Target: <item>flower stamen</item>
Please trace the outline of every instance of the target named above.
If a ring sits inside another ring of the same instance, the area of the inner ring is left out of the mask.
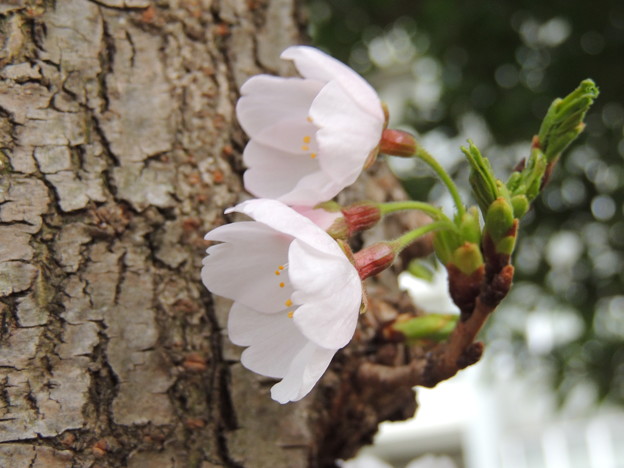
[[[285,301],[285,305],[288,307],[290,307],[294,304],[293,303],[291,299],[287,299],[289,300]]]

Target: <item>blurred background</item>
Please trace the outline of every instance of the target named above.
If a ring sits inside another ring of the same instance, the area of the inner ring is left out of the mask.
[[[520,240],[515,255],[516,276],[514,288],[482,335],[487,345],[484,361],[455,379],[432,390],[419,390],[420,407],[416,420],[382,427],[375,447],[366,451],[399,468],[424,453],[447,454],[449,466],[474,468],[624,468],[624,462],[624,234],[624,2],[613,0],[580,1],[418,0],[308,0],[312,42],[353,67],[371,82],[389,107],[392,127],[409,130],[455,177],[467,193],[467,166],[459,149],[470,137],[491,161],[499,178],[505,180],[514,166],[528,154],[530,143],[551,100],[569,93],[585,78],[593,78],[602,93],[587,117],[587,130],[566,152],[538,203],[521,223]],[[425,167],[412,161],[391,159],[390,163],[412,197],[451,207],[446,195]]]

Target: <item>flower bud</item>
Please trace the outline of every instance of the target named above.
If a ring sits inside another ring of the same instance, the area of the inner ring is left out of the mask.
[[[496,258],[495,264],[500,268],[507,263],[511,254],[514,250],[519,220],[514,217],[514,211],[511,203],[502,198],[498,198],[490,207],[487,212],[484,233],[484,252],[488,262],[492,261]]]
[[[538,141],[541,149],[545,155],[548,163],[555,161],[567,146],[583,131],[585,114],[598,96],[599,92],[594,82],[590,79],[582,81],[578,88],[564,98],[555,100],[549,108],[541,126],[538,137]]]
[[[342,213],[349,229],[349,235],[372,228],[378,223],[382,216],[381,211],[377,205],[377,204],[369,202],[360,202],[342,208]]]
[[[517,195],[511,198],[511,202],[513,209],[514,217],[518,219],[522,218],[528,211],[530,207],[529,199],[524,195]]]
[[[514,221],[514,213],[511,204],[503,198],[497,198],[489,207],[485,219],[485,228],[495,243],[496,243],[508,235]]]
[[[380,152],[389,155],[405,157],[411,157],[417,152],[418,145],[414,137],[409,133],[399,130],[385,129],[382,134],[382,137],[380,143]]]
[[[362,280],[375,275],[383,271],[391,266],[396,256],[395,251],[388,242],[379,242],[361,250],[353,255],[355,263],[355,266]]]
[[[460,228],[460,235],[462,240],[476,244],[480,244],[481,236],[481,228],[478,210],[475,205],[466,211],[462,217],[459,228]]]
[[[347,239],[356,233],[374,227],[382,217],[381,212],[377,204],[370,202],[361,202],[340,208],[342,216],[334,221],[327,231],[331,236],[337,239]]]
[[[444,265],[448,264],[451,261],[453,252],[460,243],[458,235],[454,232],[448,230],[434,231],[434,238],[433,242],[434,250],[437,256]]]
[[[469,140],[469,148],[462,147],[461,149],[470,164],[470,169],[469,181],[476,199],[482,212],[485,213],[489,205],[497,198],[501,195],[500,190],[500,185],[495,177],[489,160],[483,156],[475,145]]]
[[[456,249],[453,253],[450,263],[455,266],[464,274],[468,276],[478,269],[483,265],[483,257],[478,244],[477,244],[467,242]]]

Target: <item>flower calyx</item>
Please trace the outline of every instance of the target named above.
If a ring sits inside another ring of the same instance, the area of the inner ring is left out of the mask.
[[[391,266],[396,257],[396,252],[391,242],[379,242],[357,252],[353,255],[354,263],[361,279],[362,280],[375,275],[385,270]]]
[[[385,129],[382,133],[379,148],[380,153],[394,156],[407,157],[411,157],[418,151],[418,144],[413,135],[405,131],[390,129]]]
[[[343,216],[336,219],[333,223],[327,230],[328,234],[337,239],[348,239],[357,233],[374,227],[382,217],[381,211],[377,204],[372,202],[359,202],[344,207],[340,207],[336,204]]]

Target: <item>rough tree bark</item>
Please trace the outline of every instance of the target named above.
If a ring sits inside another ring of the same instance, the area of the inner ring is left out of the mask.
[[[295,467],[332,465],[334,458],[350,456],[373,435],[379,420],[407,418],[416,407],[409,387],[390,392],[359,385],[353,377],[362,358],[382,362],[404,362],[399,349],[370,346],[376,338],[366,318],[353,344],[342,352],[314,394],[299,403],[282,406],[268,399],[269,381],[244,370],[238,362],[240,350],[224,339],[223,329],[230,303],[207,294],[199,279],[205,232],[225,222],[222,210],[240,200],[243,136],[233,117],[238,87],[251,75],[259,72],[288,73],[278,54],[289,45],[301,42],[302,13],[297,0],[56,0],[0,5],[0,367],[0,467],[179,467],[196,466]],[[360,188],[371,198],[387,199],[388,178]],[[396,315],[395,298],[376,308]]]

